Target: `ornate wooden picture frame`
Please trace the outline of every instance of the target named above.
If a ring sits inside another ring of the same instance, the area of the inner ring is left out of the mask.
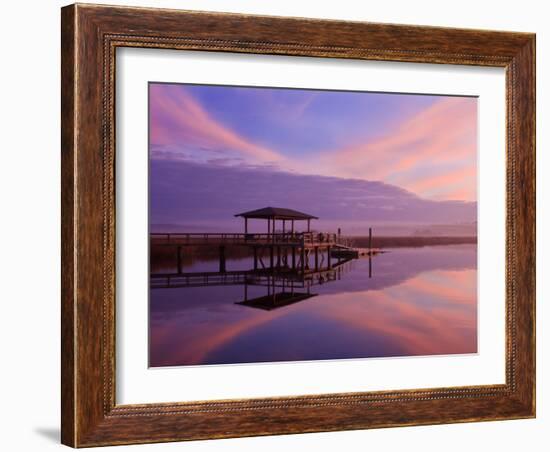
[[[76,4],[62,8],[62,393],[62,443],[77,447],[340,430],[477,421],[528,418],[535,417],[535,38],[534,34],[366,23],[86,5]],[[115,401],[115,94],[115,50],[121,47],[133,47],[374,60],[501,67],[506,69],[506,383],[497,385],[351,393],[197,402],[180,402],[139,405],[118,405]]]

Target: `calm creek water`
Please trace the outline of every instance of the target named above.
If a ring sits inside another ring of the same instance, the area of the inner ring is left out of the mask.
[[[169,366],[382,357],[445,354],[477,353],[477,308],[476,245],[452,245],[417,248],[394,248],[372,258],[369,278],[369,258],[363,257],[343,264],[333,280],[324,275],[313,279],[314,284],[308,288],[294,287],[295,302],[277,307],[278,301],[270,307],[268,295],[273,293],[265,285],[237,284],[200,287],[157,288],[150,290],[150,366]],[[219,263],[214,260],[196,260],[183,268],[183,272],[217,272]],[[252,268],[252,259],[244,258],[227,260],[227,271],[248,270]],[[241,304],[246,299],[250,304]]]

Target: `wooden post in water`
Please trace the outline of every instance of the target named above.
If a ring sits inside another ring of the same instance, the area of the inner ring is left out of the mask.
[[[256,271],[258,267],[258,251],[256,246],[253,247],[254,259],[254,270]]]
[[[372,228],[369,227],[369,251],[372,250]]]
[[[331,248],[329,245],[327,248],[328,270],[329,269],[331,268]]]
[[[180,275],[182,272],[182,265],[181,250],[181,246],[177,246],[177,271]]]
[[[220,246],[219,249],[219,272],[221,273],[225,273],[226,271],[226,263],[225,250],[225,246]]]
[[[294,246],[292,246],[292,269],[295,269],[296,267],[296,247]]]

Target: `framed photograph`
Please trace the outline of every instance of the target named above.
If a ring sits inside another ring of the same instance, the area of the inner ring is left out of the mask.
[[[75,4],[62,9],[62,443],[78,447],[493,420],[535,417],[535,38],[534,34]]]

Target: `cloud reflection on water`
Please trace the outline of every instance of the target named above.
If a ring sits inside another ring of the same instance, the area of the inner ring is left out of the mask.
[[[355,358],[472,353],[477,352],[477,296],[476,245],[453,246],[392,250],[373,259],[373,279],[368,279],[368,259],[353,260],[351,267],[340,280],[312,288],[313,298],[272,311],[265,311],[234,304],[243,299],[243,286],[233,286],[151,290],[151,336],[150,365],[162,366]],[[248,287],[248,298],[265,295],[264,287]]]

